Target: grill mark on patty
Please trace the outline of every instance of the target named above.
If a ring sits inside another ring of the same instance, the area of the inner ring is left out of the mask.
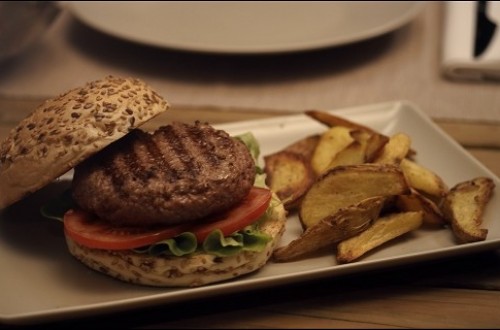
[[[109,153],[100,153],[93,157],[99,157],[94,166],[98,168],[102,168],[105,174],[110,178],[113,185],[113,191],[118,192],[121,190],[115,187],[120,187],[124,184],[122,177],[116,175],[118,172],[114,162],[110,161],[111,159],[111,152]],[[107,148],[110,150],[116,149],[116,146],[112,144]],[[93,158],[92,160],[91,162],[93,162]],[[126,137],[123,138],[126,139]]]
[[[144,142],[145,146],[148,151],[150,155],[150,160],[152,167],[156,167],[156,177],[163,181],[168,182],[174,182],[179,178],[179,174],[177,170],[172,166],[170,166],[170,162],[168,160],[168,154],[169,150],[163,150],[160,144],[162,139],[158,139],[158,134],[153,135],[148,135],[148,142]]]
[[[161,166],[158,176],[161,179],[166,182],[174,183],[181,178],[181,170],[177,164],[176,157],[177,157],[169,142],[161,128],[151,136],[152,141],[155,145],[155,148],[159,151],[158,157],[161,157],[161,159],[156,159],[158,166]]]
[[[228,208],[245,196],[253,184],[255,173],[254,162],[244,145],[227,134],[208,125],[198,123],[194,125],[175,123],[160,128],[152,134],[141,131],[133,131],[109,146],[107,152],[102,152],[84,165],[76,168],[73,188],[75,200],[83,208],[111,222],[130,225],[141,224],[173,224],[191,221]],[[141,182],[151,175],[146,184]]]
[[[123,149],[115,153],[118,155],[114,160],[110,159],[107,163],[113,163],[113,170],[121,171],[124,177],[129,176],[138,178],[144,182],[153,177],[170,181],[180,179],[179,171],[170,160],[180,156],[176,154],[182,149],[176,150],[168,145],[163,145],[164,142],[168,143],[170,138],[164,134],[151,134],[137,130],[132,132],[127,135],[127,141],[123,141]],[[163,178],[159,177],[164,174]]]
[[[216,146],[210,138],[210,135],[206,127],[202,126],[197,122],[195,126],[188,126],[186,130],[191,142],[189,145],[193,147],[193,152],[200,155],[203,161],[199,162],[202,171],[209,171],[215,168],[220,167],[221,161],[220,157],[216,154]],[[218,137],[220,132],[214,132]],[[212,135],[215,134],[212,130]]]
[[[175,158],[181,162],[182,167],[177,169],[179,178],[195,177],[199,174],[199,170],[197,166],[195,166],[196,163],[193,155],[188,152],[184,143],[183,144],[183,139],[189,138],[182,132],[186,130],[177,129],[181,125],[170,125],[161,128],[157,132],[163,135],[164,141],[168,144],[172,151],[172,157],[177,157]]]
[[[122,187],[128,178],[142,177],[141,165],[135,154],[134,141],[139,137],[141,132],[137,130],[134,130],[116,144],[112,145],[113,151],[107,154],[106,161],[105,172],[110,178],[114,191],[120,196],[128,196],[121,187]]]
[[[162,153],[153,139],[152,135],[144,132],[141,132],[134,141],[133,150],[133,155],[135,155],[137,162],[142,168],[136,167],[137,171],[132,174],[136,175],[144,184],[152,178],[159,178],[161,171],[166,167],[164,163]]]
[[[115,170],[120,173],[122,178],[136,178],[143,182],[146,182],[150,179],[156,177],[159,170],[165,167],[165,165],[162,160],[162,154],[155,142],[150,134],[139,130],[134,130],[127,137],[127,141],[120,145],[120,149],[117,153],[118,157],[108,163],[112,163]]]

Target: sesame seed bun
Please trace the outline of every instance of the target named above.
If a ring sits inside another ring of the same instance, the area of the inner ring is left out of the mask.
[[[146,254],[140,254],[130,250],[122,250],[116,251],[87,248],[77,243],[66,235],[66,239],[70,253],[80,261],[92,269],[123,281],[143,285],[163,287],[195,287],[232,279],[256,271],[264,266],[268,261],[285,230],[286,212],[282,204],[275,201],[268,211],[267,219],[261,223],[259,229],[273,238],[261,252],[245,251],[234,256],[220,257],[204,253],[197,253],[182,257],[168,256],[153,256]]]
[[[4,208],[43,187],[68,171],[85,159],[144,123],[167,110],[170,104],[143,82],[137,79],[108,76],[104,79],[91,82],[82,87],[71,90],[57,97],[44,102],[14,128],[0,146],[0,208]]]

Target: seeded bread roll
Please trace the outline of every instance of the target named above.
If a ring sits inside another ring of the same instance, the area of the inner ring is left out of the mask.
[[[275,203],[268,211],[269,215],[260,225],[260,230],[272,237],[263,250],[258,252],[246,251],[233,256],[219,257],[202,252],[180,257],[172,256],[154,256],[136,253],[130,250],[110,250],[92,249],[78,244],[66,235],[66,240],[70,253],[84,264],[91,268],[107,275],[125,282],[142,285],[162,287],[196,287],[232,279],[237,277],[257,271],[267,263],[285,230],[286,212],[282,203]]]
[[[71,90],[55,98],[46,101],[38,107],[16,127],[0,145],[0,208],[4,208],[46,185],[72,168],[80,162],[149,120],[167,110],[170,104],[141,80],[129,78],[124,79],[109,76],[103,79],[88,83],[84,87]]]

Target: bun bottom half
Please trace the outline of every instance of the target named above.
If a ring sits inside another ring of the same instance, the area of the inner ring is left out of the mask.
[[[258,252],[245,251],[237,255],[225,257],[219,257],[209,254],[199,253],[184,257],[166,256],[152,256],[145,254],[136,253],[130,250],[117,251],[88,248],[77,243],[66,235],[66,241],[70,253],[81,262],[92,269],[125,282],[141,285],[164,287],[196,287],[232,279],[256,271],[264,266],[268,261],[285,230],[286,213],[282,203],[273,205],[269,212],[271,213],[261,225],[260,229],[273,238],[262,251]]]

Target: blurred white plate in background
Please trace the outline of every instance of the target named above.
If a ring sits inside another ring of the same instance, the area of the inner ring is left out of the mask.
[[[113,36],[142,44],[191,51],[218,53],[275,53],[317,49],[350,43],[378,36],[401,27],[412,20],[424,5],[420,1],[372,2],[279,2],[275,1],[263,2],[137,2],[70,2],[61,2],[76,18],[95,29]]]

